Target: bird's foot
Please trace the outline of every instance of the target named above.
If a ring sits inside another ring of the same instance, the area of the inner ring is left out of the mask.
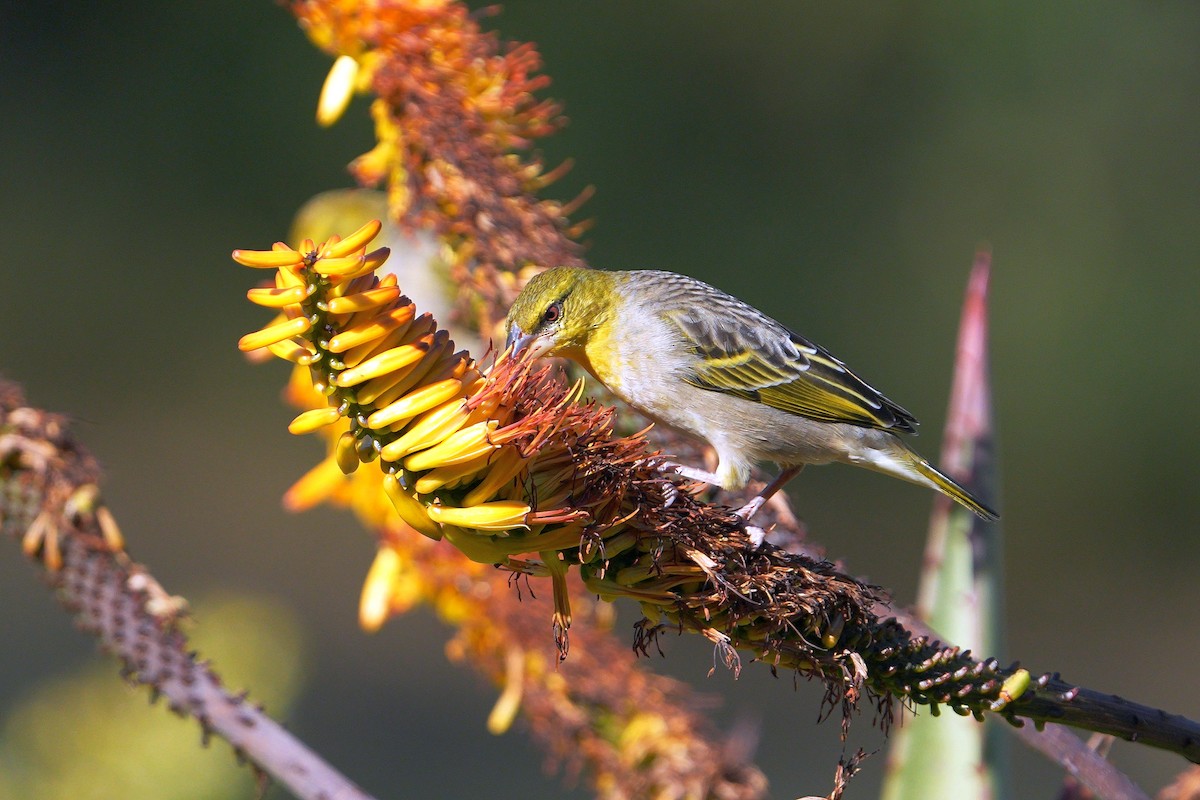
[[[672,473],[692,481],[717,485],[717,479],[715,474],[656,457],[651,457],[639,463],[663,473]],[[655,482],[661,481],[664,507],[670,507],[678,498],[680,494],[679,486],[669,477],[664,477]]]
[[[666,475],[660,478],[647,480],[647,482],[660,485],[664,508],[670,508],[679,497],[680,491],[672,479]],[[651,457],[638,462],[636,466],[645,466],[659,472],[666,472],[673,471],[674,464],[667,462],[655,457]]]
[[[760,510],[770,498],[764,494],[760,493],[743,506],[733,513],[741,520],[742,528],[750,538],[752,549],[756,550],[761,547],[766,537],[766,531],[761,527],[749,524],[749,520]]]
[[[683,477],[693,481],[704,483],[714,486],[719,486],[720,482],[718,477],[715,473],[666,460],[655,460],[654,465],[656,469],[665,472],[673,472]]]
[[[759,494],[743,506],[735,511],[735,514],[743,520],[747,521],[755,515],[769,499],[761,494]]]
[[[763,528],[753,525],[743,524],[743,529],[749,538],[752,549],[757,550],[762,546],[766,538],[766,532]]]
[[[678,498],[680,493],[679,488],[668,478],[664,477],[653,480],[653,482],[661,485],[661,489],[663,501],[663,508],[670,508]]]
[[[646,464],[662,472],[674,473],[688,480],[708,484],[715,487],[720,487],[720,481],[715,473],[663,459],[652,458],[646,460]],[[748,524],[748,520],[755,515],[770,498],[770,494],[763,492],[733,513],[742,521],[741,527],[749,537],[753,550],[761,547],[766,537],[766,531],[761,527]],[[679,488],[669,479],[664,478],[664,507],[669,507],[679,497]]]
[[[735,512],[736,515],[747,521],[753,517],[782,487],[802,470],[804,464],[785,468],[751,500]]]

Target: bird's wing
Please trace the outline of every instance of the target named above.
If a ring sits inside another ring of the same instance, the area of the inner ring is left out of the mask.
[[[676,325],[697,359],[687,381],[701,388],[723,392],[759,402],[781,410],[820,421],[844,423],[914,433],[917,422],[911,414],[882,395],[825,350],[753,308],[721,292],[704,298],[700,305],[675,306],[663,315]],[[694,313],[704,307],[705,313]]]

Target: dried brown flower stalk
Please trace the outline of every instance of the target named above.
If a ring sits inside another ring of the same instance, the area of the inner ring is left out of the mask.
[[[153,700],[161,696],[175,713],[197,719],[206,739],[212,734],[228,740],[237,755],[286,786],[299,798],[338,797],[348,800],[370,800],[369,796],[337,772],[241,694],[225,690],[215,670],[191,651],[179,622],[186,613],[186,602],[168,594],[145,568],[128,557],[112,517],[97,490],[100,474],[96,462],[72,437],[64,417],[28,407],[16,385],[0,380],[0,533],[23,539],[27,553],[45,566],[47,580],[80,629],[97,637],[103,649],[121,661],[123,675],[133,683],[150,687]]]
[[[549,368],[501,359],[486,377],[464,355],[448,358],[430,347],[411,356],[415,311],[397,289],[372,276],[387,254],[366,249],[380,225],[375,221],[342,240],[233,253],[244,265],[277,269],[274,288],[255,290],[251,299],[282,311],[265,329],[243,336],[242,349],[266,348],[306,369],[326,406],[306,411],[292,423],[293,433],[325,426],[338,431],[333,458],[344,473],[377,461],[383,478],[371,516],[385,518],[384,496],[397,516],[430,538],[447,540],[475,562],[500,565],[517,573],[550,578],[554,599],[553,623],[561,659],[566,657],[571,614],[565,574],[576,565],[585,585],[604,600],[626,595],[640,604],[646,617],[636,646],[645,650],[663,626],[698,632],[713,642],[733,670],[739,667],[738,651],[825,682],[829,707],[842,709],[844,720],[863,698],[873,700],[885,725],[892,717],[895,698],[982,718],[989,710],[1018,725],[1021,718],[1065,723],[1200,757],[1200,727],[1189,720],[1074,687],[1052,674],[1034,678],[1025,670],[979,659],[877,614],[887,594],[838,571],[832,564],[769,546],[754,548],[741,520],[724,507],[709,505],[684,491],[666,503],[663,478],[643,437],[615,434],[612,409],[584,402]],[[431,323],[414,334],[437,342]]]

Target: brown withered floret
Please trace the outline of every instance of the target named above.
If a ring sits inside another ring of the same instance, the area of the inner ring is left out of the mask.
[[[539,158],[520,155],[536,140],[556,131],[564,122],[559,104],[536,96],[550,81],[540,71],[541,59],[533,45],[502,45],[495,33],[482,31],[475,17],[460,3],[426,4],[374,2],[341,3],[300,1],[290,6],[314,41],[332,53],[353,55],[369,70],[372,91],[378,98],[374,111],[378,148],[351,165],[356,177],[366,185],[388,181],[392,213],[406,225],[435,231],[455,255],[451,276],[460,286],[460,309],[470,309],[480,329],[489,332],[515,295],[512,275],[527,265],[582,264],[580,245],[574,239],[584,228],[568,219],[586,194],[567,204],[537,197],[537,192],[563,174],[569,163],[547,171]]]

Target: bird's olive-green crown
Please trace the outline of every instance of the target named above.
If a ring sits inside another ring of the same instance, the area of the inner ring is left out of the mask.
[[[614,297],[616,276],[612,273],[583,268],[561,266],[552,268],[533,277],[514,302],[507,316],[506,324],[510,339],[517,330],[521,335],[543,337],[554,343],[548,351],[551,355],[569,349],[584,347],[592,331],[609,317]]]

